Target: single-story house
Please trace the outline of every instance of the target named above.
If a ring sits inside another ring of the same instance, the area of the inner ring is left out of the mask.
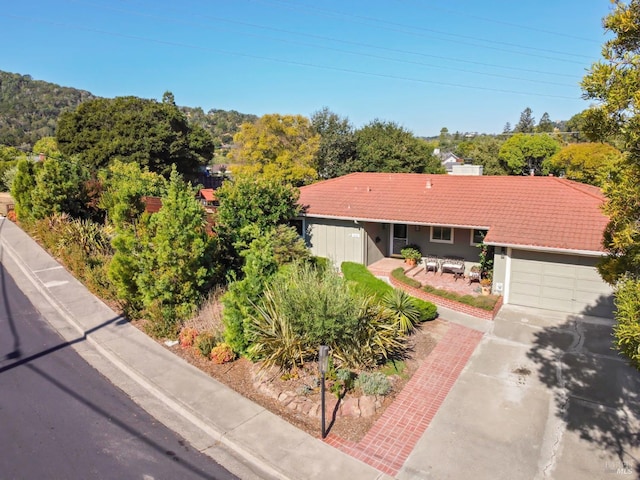
[[[440,158],[442,166],[444,167],[447,173],[451,173],[453,169],[454,165],[464,165],[464,159],[458,156],[451,152],[445,152],[441,153],[437,153]]]
[[[198,191],[197,197],[205,208],[214,209],[219,205],[218,200],[215,194],[215,190],[210,188],[203,188]]]
[[[494,246],[493,292],[502,295],[504,303],[610,317],[613,310],[612,288],[600,278],[595,265],[605,253],[602,244],[603,233],[609,219],[600,210],[605,198],[599,188],[556,177],[512,176],[462,176],[425,174],[356,173],[302,187],[300,191],[302,229],[306,241],[315,255],[329,257],[337,266],[345,260],[369,265],[385,257],[397,256],[406,244],[418,244],[424,255],[464,257],[467,270],[478,261],[479,242]]]

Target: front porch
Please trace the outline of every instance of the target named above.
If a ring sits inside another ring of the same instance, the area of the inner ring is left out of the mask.
[[[461,295],[481,296],[481,291],[480,284],[476,281],[469,284],[469,280],[468,276],[456,280],[453,273],[445,273],[429,271],[428,274],[425,270],[424,265],[420,264],[414,267],[409,267],[401,258],[384,258],[368,266],[369,271],[378,276],[390,277],[392,271],[400,267],[404,268],[406,276],[419,282],[423,285],[429,285],[435,288],[457,293]]]

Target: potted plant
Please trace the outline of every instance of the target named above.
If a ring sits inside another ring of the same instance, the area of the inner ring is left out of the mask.
[[[491,293],[491,289],[492,281],[490,277],[480,278],[480,283],[481,287],[482,295],[488,295]]]
[[[409,266],[414,266],[421,260],[422,254],[418,246],[416,245],[408,245],[401,250],[401,254],[405,261]]]

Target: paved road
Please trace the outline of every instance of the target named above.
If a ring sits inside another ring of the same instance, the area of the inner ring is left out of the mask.
[[[208,457],[195,450],[173,432],[156,421],[88,364],[52,329],[27,300],[0,263],[0,478],[5,479],[43,478],[52,479],[215,479],[224,480],[236,478]]]

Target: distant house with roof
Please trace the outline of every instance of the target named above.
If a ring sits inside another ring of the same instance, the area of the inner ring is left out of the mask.
[[[464,165],[465,162],[463,158],[460,157],[449,151],[445,152],[441,152],[439,148],[434,150],[434,155],[440,159],[442,165],[445,169],[447,173],[451,173],[453,169],[454,165]]]
[[[210,210],[214,210],[219,204],[218,200],[215,194],[215,190],[210,188],[204,188],[199,190],[197,197],[205,208],[205,209]]]
[[[306,240],[314,255],[329,257],[337,267],[345,260],[369,265],[385,257],[397,256],[407,244],[419,244],[423,255],[456,256],[464,259],[468,269],[479,260],[479,241],[494,247],[493,293],[503,294],[504,303],[595,315],[612,315],[612,288],[600,278],[595,265],[605,253],[602,246],[603,232],[609,220],[600,209],[605,199],[599,188],[555,177],[431,175],[426,174],[355,173],[302,187],[299,202],[304,209],[301,217]]]

